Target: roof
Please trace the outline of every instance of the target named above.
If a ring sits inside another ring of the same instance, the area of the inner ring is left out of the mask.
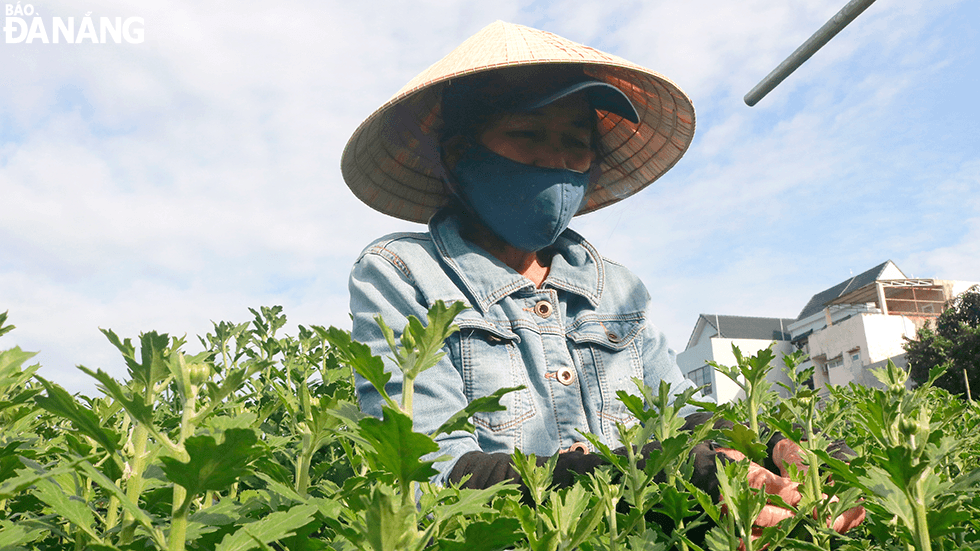
[[[882,278],[890,266],[901,273],[891,260],[889,260],[881,264],[848,279],[832,287],[814,295],[799,314],[796,320],[801,320],[811,316],[823,310],[826,305],[838,298],[846,294],[871,284]]]
[[[753,339],[770,341],[775,340],[787,341],[791,339],[788,330],[788,325],[796,320],[792,319],[720,315],[714,314],[701,314],[695,328],[694,333],[688,343],[688,349],[692,346],[701,328],[705,325],[709,325],[715,329],[721,338],[741,339]]]

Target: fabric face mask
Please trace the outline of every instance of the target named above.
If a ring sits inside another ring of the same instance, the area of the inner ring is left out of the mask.
[[[474,144],[463,153],[455,166],[453,173],[463,199],[486,226],[508,244],[526,251],[535,252],[551,245],[566,228],[582,204],[589,179],[589,173],[580,173],[572,170],[540,167],[519,163],[499,155],[479,144]]]

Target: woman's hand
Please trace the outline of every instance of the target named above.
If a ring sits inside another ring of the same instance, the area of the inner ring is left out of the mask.
[[[749,465],[748,481],[751,487],[762,489],[769,495],[778,495],[787,505],[796,506],[803,498],[798,489],[799,484],[784,476],[780,476],[751,461]],[[769,527],[795,515],[793,511],[776,505],[766,504],[754,523],[757,527]],[[846,511],[832,522],[833,529],[839,533],[844,533],[864,521],[865,513],[864,507],[858,506]],[[787,439],[776,445],[778,449],[783,442],[789,442],[792,446],[783,445],[778,456],[774,451],[774,460],[785,475],[785,463],[792,462],[802,471],[805,466],[800,458],[798,446]],[[721,453],[738,462],[746,457],[741,452],[726,448],[717,448],[716,452]]]
[[[805,475],[808,471],[808,465],[803,461],[799,445],[786,437],[775,444],[773,448],[772,457],[773,461],[779,469],[782,477],[790,477],[788,465],[795,465],[800,473]]]

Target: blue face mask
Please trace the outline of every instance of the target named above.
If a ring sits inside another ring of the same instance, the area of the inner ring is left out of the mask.
[[[537,167],[516,162],[495,153],[480,144],[473,144],[462,155],[452,171],[463,199],[486,226],[505,242],[521,250],[535,252],[551,245],[566,228],[582,204],[590,174],[564,169]]]

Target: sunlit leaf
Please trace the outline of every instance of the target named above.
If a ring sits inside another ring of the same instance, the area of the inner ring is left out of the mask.
[[[359,422],[362,436],[371,442],[375,450],[377,460],[400,481],[426,481],[437,473],[430,461],[420,461],[420,457],[439,450],[438,446],[432,438],[423,434],[413,432],[412,419],[400,411],[384,406],[382,419],[367,417]]]
[[[253,429],[229,429],[224,432],[224,441],[219,445],[213,436],[201,435],[188,438],[184,443],[190,461],[183,462],[171,457],[161,457],[163,469],[169,480],[184,487],[189,496],[195,496],[209,490],[216,491],[224,490],[249,472],[249,464],[261,453],[261,448],[256,445],[257,439]]]

